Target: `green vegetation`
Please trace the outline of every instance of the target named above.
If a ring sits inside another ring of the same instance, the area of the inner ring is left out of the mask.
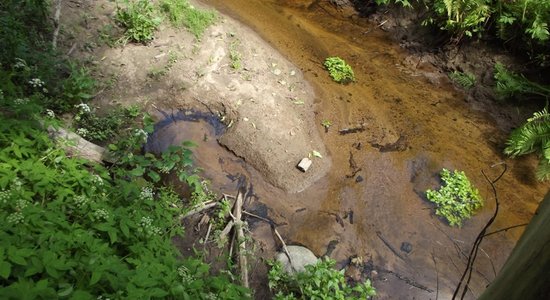
[[[476,81],[475,75],[467,72],[454,71],[449,74],[449,78],[461,86],[467,89],[471,88],[475,85]]]
[[[528,119],[526,123],[512,132],[507,142],[507,146],[504,151],[507,155],[514,157],[534,152],[538,154],[540,158],[536,174],[539,180],[545,180],[550,179],[550,139],[547,138],[550,136],[550,115],[546,107],[542,111],[534,113],[533,117]]]
[[[484,34],[493,34],[507,43],[514,43],[520,48],[527,50],[533,60],[537,60],[541,64],[546,61],[549,56],[545,54],[550,48],[550,33],[548,28],[550,17],[550,1],[546,0],[519,0],[515,1],[499,0],[494,1],[486,0],[424,0],[412,2],[417,4],[414,9],[426,10],[424,25],[434,25],[442,30],[447,31],[457,40],[467,37],[480,36]],[[374,0],[379,5],[396,3],[406,7],[414,7],[408,0]]]
[[[366,299],[376,295],[375,289],[371,286],[371,282],[367,279],[364,283],[351,287],[346,281],[344,275],[344,270],[338,271],[334,269],[335,261],[328,258],[319,260],[316,265],[309,265],[305,267],[305,271],[294,274],[289,274],[284,271],[282,265],[278,262],[268,262],[270,269],[268,274],[269,286],[275,295],[275,299],[284,299],[288,300],[295,299],[339,299],[343,300]]]
[[[456,171],[451,172],[443,168],[440,174],[443,185],[439,190],[428,190],[426,193],[428,200],[436,204],[436,215],[443,217],[448,221],[451,226],[461,226],[463,221],[470,218],[476,210],[483,206],[483,201],[477,189],[473,187],[463,171]]]
[[[242,59],[241,55],[237,48],[240,44],[239,40],[235,40],[231,42],[230,47],[230,51],[229,55],[230,61],[230,65],[234,70],[238,70],[242,67],[242,63],[241,59]]]
[[[200,39],[207,27],[215,23],[217,16],[216,12],[197,9],[189,4],[187,0],[162,0],[160,3],[161,10],[168,18],[173,26],[177,28],[184,26],[198,39]]]
[[[329,57],[325,60],[324,65],[329,72],[330,75],[333,80],[338,83],[343,83],[343,84],[355,81],[354,73],[352,69],[342,58],[338,57]]]
[[[526,79],[523,75],[519,75],[509,70],[501,63],[497,63],[495,66],[495,73],[494,77],[496,81],[496,93],[502,98],[508,98],[523,95],[532,95],[542,97],[548,99],[550,96],[550,87],[541,85]]]
[[[76,133],[90,141],[95,142],[99,142],[109,140],[113,138],[119,134],[123,128],[128,126],[137,117],[141,114],[139,107],[135,106],[123,108],[117,107],[110,111],[104,116],[99,116],[94,109],[92,109],[86,104],[83,103],[76,106],[77,111],[74,117],[73,125],[76,129]]]
[[[153,4],[148,0],[125,0],[124,3],[125,3],[124,7],[118,6],[118,2],[115,19],[125,30],[124,37],[120,40],[123,44],[129,41],[141,43],[147,43],[154,39],[154,34],[161,22],[161,18],[157,16]]]
[[[118,109],[104,119],[97,116],[86,103],[95,85],[87,70],[57,56],[51,48],[48,15],[47,1],[13,1],[0,3],[0,38],[2,42],[0,72],[0,215],[4,221],[0,226],[0,299],[119,299],[123,298],[138,299],[162,298],[179,299],[240,299],[249,298],[249,291],[234,284],[230,273],[214,274],[199,258],[182,258],[171,239],[184,231],[178,218],[189,209],[170,188],[161,184],[161,174],[174,171],[180,180],[188,184],[193,192],[193,203],[212,197],[191,165],[191,143],[171,148],[160,157],[142,153],[142,144],[153,129],[152,119],[135,108]],[[49,126],[56,127],[62,124],[55,113],[67,113],[76,110],[75,127],[88,130],[90,138],[101,140],[116,138],[116,143],[109,146],[115,162],[107,168],[65,153],[62,144],[53,144],[46,130]],[[141,114],[143,122],[135,120]]]

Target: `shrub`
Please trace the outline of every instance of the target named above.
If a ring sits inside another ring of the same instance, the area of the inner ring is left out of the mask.
[[[148,0],[135,0],[130,1],[126,0],[124,8],[117,5],[115,20],[126,30],[123,38],[121,42],[133,41],[141,43],[146,43],[150,41],[154,38],[154,33],[161,22],[161,20],[155,13],[154,5]]]
[[[325,60],[324,65],[329,72],[330,76],[335,82],[342,83],[348,83],[356,80],[352,69],[342,58],[338,57],[329,57]]]
[[[305,271],[294,274],[289,274],[284,271],[280,262],[269,262],[270,268],[268,275],[270,289],[275,293],[275,299],[348,299],[352,300],[359,299],[366,299],[376,295],[375,289],[371,285],[370,279],[361,284],[351,287],[346,281],[344,275],[344,270],[338,271],[334,269],[335,261],[328,258],[318,260],[318,264],[305,266]]]
[[[471,217],[477,209],[483,206],[483,201],[477,189],[473,187],[463,171],[456,171],[451,172],[443,168],[440,174],[443,185],[439,190],[428,190],[426,193],[428,200],[436,204],[436,215],[443,217],[448,221],[451,226],[461,226],[463,221]]]
[[[161,10],[165,13],[174,27],[180,27],[185,26],[197,39],[201,38],[207,27],[213,24],[217,18],[217,14],[213,11],[197,9],[189,4],[187,0],[162,0],[160,3]]]

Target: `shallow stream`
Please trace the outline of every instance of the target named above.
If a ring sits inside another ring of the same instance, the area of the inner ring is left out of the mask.
[[[328,255],[338,261],[340,266],[348,265],[350,257],[361,257],[364,263],[358,268],[348,270],[348,275],[357,279],[371,277],[381,299],[449,299],[463,271],[472,242],[493,213],[495,202],[490,187],[481,174],[484,169],[491,178],[497,176],[502,169],[491,165],[505,160],[509,169],[497,184],[500,212],[490,231],[528,222],[549,186],[536,181],[533,174],[536,161],[534,157],[511,160],[502,156],[502,148],[510,128],[502,125],[473,101],[469,101],[443,76],[426,78],[425,74],[436,74],[437,70],[429,64],[414,60],[374,24],[334,9],[327,1],[223,0],[205,0],[204,2],[250,26],[304,72],[306,79],[316,88],[317,100],[316,122],[333,161],[330,173],[304,192],[288,194],[266,183],[255,170],[216,143],[216,131],[205,119],[192,122],[176,119],[164,129],[174,142],[190,139],[198,142],[197,160],[212,180],[214,186],[228,193],[234,192],[240,175],[245,175],[253,186],[255,206],[268,207],[267,214],[275,223],[288,244],[301,244],[311,249],[317,256]],[[438,187],[438,173],[443,168],[464,170],[478,188],[486,201],[485,207],[461,228],[452,228],[434,214],[432,206],[424,197],[425,189]],[[486,237],[481,246],[467,298],[475,299],[493,279],[523,230],[518,228]],[[341,56],[354,68],[357,82],[347,85],[339,85],[331,81],[321,63],[328,56]],[[253,232],[267,253],[274,251],[275,244],[269,230],[259,225]],[[338,130],[363,126],[365,131],[341,135]],[[321,125],[322,120],[330,120],[333,125],[326,132]]]

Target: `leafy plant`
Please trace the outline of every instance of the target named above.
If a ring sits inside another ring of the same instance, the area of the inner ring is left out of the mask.
[[[78,104],[87,102],[92,96],[91,94],[95,88],[96,82],[91,76],[89,71],[87,68],[78,66],[74,63],[69,63],[69,77],[63,81],[63,94],[62,101],[53,103],[54,108],[59,110],[66,111]]]
[[[76,128],[76,132],[83,137],[93,142],[98,142],[107,140],[119,135],[123,128],[123,126],[127,127],[135,118],[139,116],[141,111],[139,107],[133,106],[122,108],[118,107],[112,110],[105,116],[101,116],[97,115],[96,111],[92,109],[86,104],[77,105],[78,110],[74,118],[74,125]]]
[[[275,299],[353,299],[367,299],[376,295],[375,289],[371,286],[371,282],[367,279],[364,283],[352,287],[346,281],[344,275],[344,270],[338,271],[334,269],[335,261],[328,258],[320,259],[315,265],[305,266],[305,271],[293,274],[286,273],[283,268],[280,262],[268,262],[270,269],[268,273],[269,287],[275,294]]]
[[[475,75],[467,72],[463,72],[457,71],[455,70],[449,74],[449,78],[458,84],[467,89],[471,88],[475,85],[476,81]]]
[[[456,171],[451,172],[443,168],[440,174],[443,185],[439,190],[427,190],[426,195],[429,201],[435,203],[436,207],[436,215],[443,217],[448,221],[451,226],[461,226],[463,221],[470,218],[476,210],[483,206],[483,201],[478,190],[473,187],[463,171]]]
[[[180,27],[185,26],[197,39],[201,38],[205,30],[217,20],[217,15],[214,11],[202,10],[196,8],[189,4],[187,0],[162,0],[160,3],[161,10],[166,14],[171,23],[175,27]]]
[[[514,157],[535,152],[540,156],[539,163],[536,173],[538,180],[546,180],[550,179],[550,139],[547,137],[550,136],[550,114],[546,107],[542,111],[534,113],[533,117],[528,119],[526,123],[512,132],[507,142],[507,146],[504,151],[505,154]]]
[[[125,32],[121,42],[125,43],[128,41],[132,41],[142,43],[146,43],[150,41],[154,38],[154,34],[161,22],[161,18],[157,16],[153,4],[148,0],[124,0],[125,7],[118,6],[118,2],[115,19],[121,26],[125,28]]]
[[[325,128],[325,132],[328,132],[329,128],[332,126],[332,122],[329,120],[323,120],[321,123],[321,125]]]
[[[543,97],[547,99],[550,97],[550,87],[544,86],[528,80],[523,75],[519,75],[509,70],[501,63],[495,63],[495,73],[494,77],[496,81],[496,93],[502,98],[507,98],[515,96],[528,94]]]
[[[354,73],[352,69],[342,58],[338,57],[329,57],[325,60],[324,65],[329,72],[330,76],[335,82],[342,83],[347,83],[355,81]]]
[[[235,69],[236,70],[240,69],[242,67],[241,54],[238,52],[237,47],[239,46],[240,42],[237,40],[231,42],[229,49],[230,51],[229,55],[231,68]]]

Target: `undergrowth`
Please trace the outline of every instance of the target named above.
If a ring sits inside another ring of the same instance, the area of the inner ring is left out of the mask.
[[[147,43],[154,39],[154,34],[161,22],[161,18],[157,14],[154,6],[150,0],[125,0],[123,6],[120,6],[118,2],[116,12],[115,19],[125,30],[124,36],[121,38],[120,42],[124,44],[129,41],[141,43]]]
[[[203,186],[203,180],[193,171],[190,143],[172,147],[159,157],[142,152],[142,145],[154,127],[150,118],[144,114],[141,122],[128,121],[142,113],[136,109],[128,109],[110,119],[102,119],[95,115],[86,102],[90,99],[95,82],[86,70],[58,56],[51,48],[47,1],[14,1],[0,2],[0,38],[2,45],[0,55],[0,216],[4,221],[0,223],[0,299],[145,299],[158,298],[181,299],[249,299],[249,290],[234,284],[230,273],[215,274],[201,259],[191,257],[183,258],[172,242],[173,237],[184,232],[178,218],[189,209],[169,186],[162,185],[162,174],[175,171],[180,181],[189,184],[196,200],[209,197]],[[93,138],[102,139],[116,134],[116,142],[109,146],[114,161],[108,168],[70,155],[63,150],[66,145],[72,145],[72,141],[53,143],[46,129],[63,125],[56,115],[75,111],[79,119],[76,125],[95,132]],[[124,127],[120,119],[137,126]]]
[[[315,265],[305,265],[305,271],[291,274],[285,272],[280,262],[268,262],[270,269],[268,273],[269,287],[275,295],[274,299],[283,299],[287,300],[296,299],[329,299],[348,300],[368,299],[376,295],[376,292],[368,278],[364,283],[354,286],[350,286],[346,281],[344,274],[344,270],[340,271],[334,270],[335,261],[328,258],[324,258],[319,260]]]

